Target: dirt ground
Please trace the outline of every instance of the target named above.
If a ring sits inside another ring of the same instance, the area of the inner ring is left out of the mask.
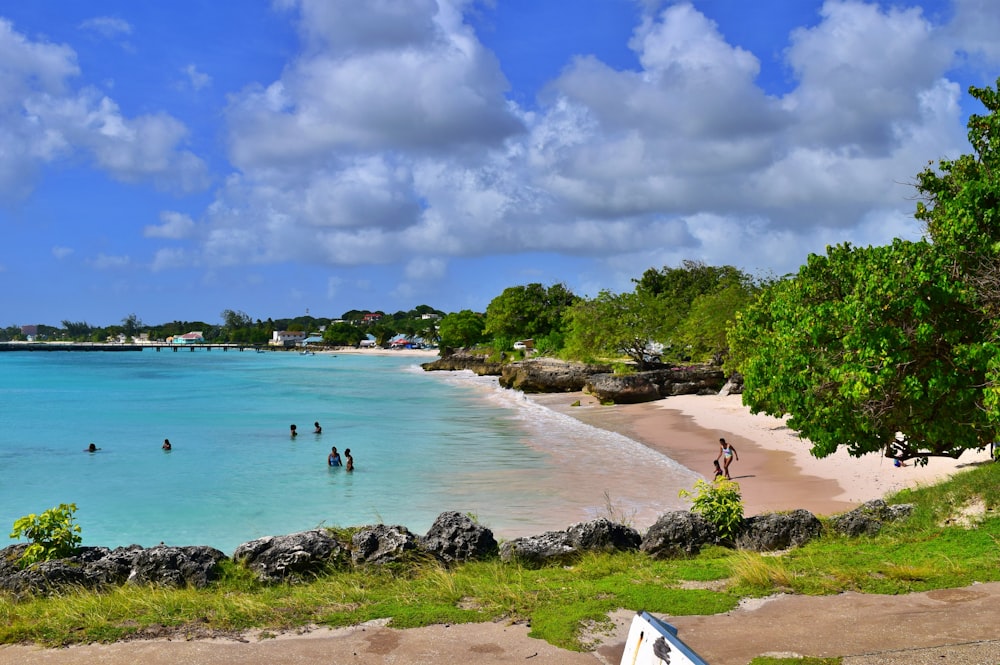
[[[678,628],[680,638],[711,665],[746,665],[756,655],[842,656],[844,665],[1000,665],[1000,583],[989,583],[960,588],[894,596],[847,593],[826,597],[782,596],[750,603],[723,615],[662,617]],[[418,629],[396,630],[377,622],[344,629],[317,629],[308,632],[267,637],[248,635],[238,639],[164,639],[46,649],[30,646],[0,646],[0,665],[176,665],[324,665],[346,663],[361,665],[461,663],[555,665],[615,665],[619,663],[633,612],[621,611],[614,614],[615,630],[599,637],[594,652],[580,653],[563,650],[528,636],[529,625],[500,623],[432,626]]]

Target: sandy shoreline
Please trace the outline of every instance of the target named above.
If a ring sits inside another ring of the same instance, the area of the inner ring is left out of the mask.
[[[959,460],[932,458],[926,467],[895,467],[890,460],[875,454],[853,459],[843,450],[821,460],[809,455],[809,444],[788,428],[782,419],[753,414],[742,404],[740,396],[676,396],[655,402],[631,405],[601,406],[594,397],[580,393],[531,396],[534,401],[591,425],[620,433],[658,451],[706,478],[712,478],[712,461],[719,453],[718,439],[723,436],[736,450],[739,458],[730,468],[732,477],[741,487],[746,515],[803,508],[819,515],[830,515],[848,510],[864,502],[905,488],[935,483],[960,470],[989,460],[988,452],[969,451]],[[578,399],[581,406],[570,406]]]

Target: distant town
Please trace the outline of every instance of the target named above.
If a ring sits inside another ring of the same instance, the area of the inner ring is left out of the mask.
[[[134,314],[127,315],[119,325],[101,327],[82,322],[62,321],[60,326],[33,324],[0,328],[0,342],[52,343],[65,342],[135,345],[166,345],[231,344],[280,348],[318,346],[340,346],[398,348],[434,348],[439,343],[438,324],[446,313],[426,305],[421,305],[412,310],[395,312],[351,310],[336,318],[304,316],[282,319],[254,319],[242,311],[224,310],[218,323],[199,321],[176,321],[155,325],[146,325]]]

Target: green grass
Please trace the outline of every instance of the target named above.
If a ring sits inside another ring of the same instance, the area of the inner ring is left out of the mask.
[[[203,590],[127,586],[104,592],[68,591],[56,596],[18,599],[0,594],[0,643],[32,642],[45,645],[116,641],[127,638],[171,634],[196,636],[259,629],[272,632],[314,624],[335,627],[388,618],[395,627],[502,620],[531,622],[531,635],[567,649],[585,649],[585,628],[608,626],[608,613],[621,608],[663,615],[712,614],[732,610],[742,597],[759,597],[778,592],[818,595],[850,590],[865,593],[897,594],[1000,580],[1000,519],[994,516],[1000,497],[1000,464],[988,464],[960,474],[942,485],[903,491],[889,502],[912,502],[917,506],[911,518],[888,526],[876,537],[848,538],[830,533],[807,545],[773,557],[712,546],[695,557],[659,562],[639,553],[587,554],[571,565],[531,569],[494,560],[447,567],[424,561],[400,566],[333,571],[307,584],[261,585],[245,570],[227,562],[222,580]],[[755,665],[790,663],[828,665],[838,659],[756,659]],[[986,511],[968,527],[955,518],[969,505],[981,505]]]

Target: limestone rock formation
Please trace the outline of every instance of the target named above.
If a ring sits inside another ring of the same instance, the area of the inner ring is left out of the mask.
[[[366,527],[355,533],[352,539],[352,560],[355,565],[374,564],[384,564],[404,561],[417,552],[418,546],[418,538],[404,526],[380,524]]]
[[[482,559],[495,555],[498,551],[498,544],[491,530],[477,523],[468,516],[455,511],[448,511],[440,514],[426,534],[420,541],[421,547],[445,563]]]
[[[802,545],[822,535],[822,524],[816,516],[803,508],[786,513],[771,513],[754,516],[744,519],[740,533],[736,539],[736,546],[741,549],[764,552],[780,550]]]
[[[719,539],[716,527],[699,514],[688,511],[672,511],[661,516],[647,531],[642,539],[640,550],[654,558],[662,559],[697,554],[704,546],[717,543]]]
[[[347,547],[339,541],[326,529],[316,529],[282,536],[268,536],[239,545],[233,555],[233,560],[244,565],[255,573],[259,580],[269,582],[299,580],[319,573],[330,567],[344,562],[348,558]]]
[[[582,390],[592,375],[610,372],[611,368],[605,365],[591,365],[548,358],[537,358],[507,364],[502,367],[499,382],[502,387],[529,393],[573,392]]]

